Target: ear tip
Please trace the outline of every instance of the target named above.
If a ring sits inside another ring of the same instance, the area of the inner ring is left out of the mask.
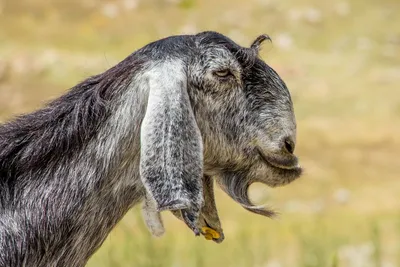
[[[154,231],[150,233],[153,235],[153,236],[158,238],[163,236],[165,233],[165,229],[157,229],[157,231]]]
[[[166,201],[159,203],[157,203],[157,211],[159,212],[167,210],[180,210],[185,209],[190,207],[189,201],[188,200],[180,199],[174,199],[166,202]]]

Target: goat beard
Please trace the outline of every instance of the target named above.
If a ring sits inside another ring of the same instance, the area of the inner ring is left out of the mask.
[[[249,211],[260,215],[272,218],[276,216],[276,212],[269,209],[264,206],[258,206],[253,204],[250,199],[248,195],[248,191],[250,186],[256,181],[250,177],[249,172],[233,172],[229,173],[225,173],[217,177],[216,181],[222,190],[236,202],[240,204],[244,208]]]

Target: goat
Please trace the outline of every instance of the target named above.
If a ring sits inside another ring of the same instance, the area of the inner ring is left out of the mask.
[[[256,39],[250,48],[241,47],[224,35],[209,31],[193,35],[173,36],[153,42],[134,52],[120,63],[101,74],[88,78],[39,110],[16,118],[0,126],[0,266],[84,266],[90,257],[101,245],[111,230],[131,207],[142,202],[144,213],[150,229],[156,235],[162,234],[163,228],[159,212],[169,210],[184,221],[197,236],[201,232],[201,227],[206,226],[222,234],[213,196],[213,179],[217,182],[226,193],[246,209],[265,216],[274,216],[272,211],[252,204],[247,195],[249,184],[261,182],[272,187],[287,184],[300,177],[302,170],[295,155],[296,124],[291,96],[285,84],[276,72],[258,57],[260,44],[268,37],[263,35]]]

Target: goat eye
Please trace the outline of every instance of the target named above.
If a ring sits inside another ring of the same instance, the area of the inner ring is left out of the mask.
[[[232,74],[231,73],[228,69],[223,70],[215,71],[214,74],[219,77],[226,77]]]

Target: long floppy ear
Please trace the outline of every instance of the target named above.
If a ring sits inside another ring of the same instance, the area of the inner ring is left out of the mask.
[[[147,108],[141,127],[141,148],[140,171],[141,179],[149,196],[153,200],[158,211],[169,210],[181,210],[184,221],[198,236],[199,232],[197,224],[201,208],[203,204],[202,187],[203,161],[203,152],[201,135],[194,117],[187,90],[187,80],[183,63],[178,61],[168,61],[155,65],[148,73],[149,92]]]

